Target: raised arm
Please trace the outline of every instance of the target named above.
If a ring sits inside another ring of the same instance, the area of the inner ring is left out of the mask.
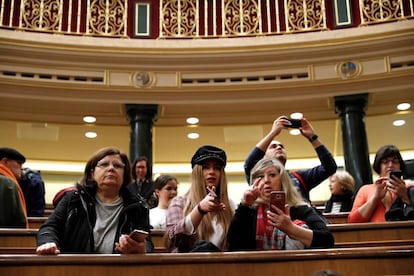
[[[244,167],[246,179],[249,184],[250,178],[250,171],[258,161],[264,157],[269,146],[277,135],[279,135],[283,128],[288,128],[285,126],[289,124],[286,116],[280,116],[273,122],[271,130],[259,141],[251,151],[245,160]]]

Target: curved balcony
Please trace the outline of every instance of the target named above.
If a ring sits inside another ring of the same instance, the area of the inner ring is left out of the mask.
[[[319,0],[288,0],[280,1],[258,0],[243,1],[229,0],[173,0],[148,1],[128,0],[105,1],[91,0],[84,1],[76,0],[25,0],[13,1],[1,0],[0,27],[18,30],[57,33],[72,35],[116,37],[125,37],[132,38],[143,37],[164,39],[169,38],[219,38],[257,36],[277,35],[301,32],[323,31],[405,20],[414,17],[413,0],[383,0],[379,1],[367,0],[335,0],[331,1]]]
[[[406,158],[414,158],[412,139],[414,115],[411,111],[397,112],[394,106],[402,101],[414,104],[414,38],[413,1],[248,1],[261,9],[254,26],[247,23],[253,16],[239,17],[226,26],[226,14],[242,14],[254,10],[240,5],[246,1],[45,1],[1,1],[0,60],[0,126],[3,133],[17,133],[16,139],[1,135],[0,144],[17,147],[32,160],[74,162],[81,165],[96,148],[114,144],[127,151],[129,147],[129,128],[124,109],[124,104],[159,104],[159,113],[154,129],[154,164],[187,165],[195,147],[204,144],[212,144],[226,148],[230,162],[239,166],[252,146],[269,130],[271,122],[279,115],[300,111],[312,122],[321,138],[342,166],[342,151],[341,130],[333,102],[333,96],[369,93],[369,104],[366,113],[366,124],[371,154],[384,143],[395,143],[403,150]],[[314,149],[303,146],[303,137],[290,135],[286,132],[279,136],[288,149],[290,168],[300,168],[295,160],[315,157]],[[186,140],[186,134],[195,129],[185,124],[185,117],[198,116],[201,122],[196,128],[200,135],[199,140]],[[192,4],[198,4],[196,20],[190,23],[197,31],[182,31],[186,13]],[[83,132],[90,129],[97,131],[100,139],[92,141],[83,137]],[[99,120],[93,125],[82,124],[82,115],[95,115]],[[394,119],[404,119],[408,123],[399,129],[390,125]],[[240,168],[233,172],[239,182],[245,182]],[[166,24],[166,14],[177,20],[177,24]],[[175,3],[176,13],[169,12],[166,4]],[[310,12],[304,12],[309,3],[319,4]],[[67,178],[72,180],[71,173],[57,172]]]

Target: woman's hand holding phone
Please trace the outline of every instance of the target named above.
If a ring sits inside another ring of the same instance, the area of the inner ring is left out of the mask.
[[[279,209],[284,213],[285,211],[286,197],[286,193],[283,191],[272,191],[270,194],[270,204],[269,209],[273,209],[271,207],[272,205],[277,207]]]
[[[115,250],[123,254],[144,253],[146,253],[146,238],[149,234],[148,232],[141,230],[134,230],[128,235],[121,235],[117,244],[116,242]]]
[[[289,210],[286,206],[285,199],[285,195],[283,192],[278,194],[274,193],[271,197],[272,199],[269,205],[269,209],[267,212],[268,224],[279,229],[284,232],[288,234],[292,228],[293,224],[289,214]]]
[[[144,241],[147,237],[149,234],[149,233],[143,230],[140,230],[136,229],[132,231],[129,236],[134,240],[137,241]]]

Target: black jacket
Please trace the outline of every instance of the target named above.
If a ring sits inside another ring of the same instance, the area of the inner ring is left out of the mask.
[[[229,245],[229,251],[237,251],[256,250],[256,232],[257,208],[250,207],[240,204],[231,222],[228,232],[227,238]],[[312,207],[304,205],[302,206],[290,207],[290,216],[292,221],[296,219],[305,221],[307,225],[313,232],[313,239],[310,248],[329,248],[334,246],[334,237],[327,227],[325,223],[315,211]]]
[[[94,248],[94,243],[93,228],[96,222],[95,201],[94,196],[96,192],[95,187],[88,187],[77,185],[77,189],[69,192],[60,200],[54,211],[40,228],[37,237],[37,244],[38,246],[48,242],[55,242],[62,253],[95,253]],[[135,229],[140,229],[150,232],[149,215],[149,210],[141,199],[131,194],[127,188],[121,188],[120,194],[122,197],[124,206],[119,216],[119,221],[114,242],[114,249],[113,253],[115,253],[115,242],[118,242],[120,234],[128,234]],[[147,253],[153,252],[154,247],[150,236],[147,237]]]
[[[324,213],[331,213],[332,211],[332,207],[334,202],[340,202],[341,204],[340,212],[350,212],[352,208],[353,202],[353,192],[347,190],[343,195],[332,195],[328,201],[327,201],[325,206]]]
[[[399,196],[397,199],[394,202],[389,210],[385,213],[385,217],[387,221],[397,221],[414,220],[414,186],[407,189],[407,192],[410,202],[409,204],[404,203]]]
[[[142,197],[148,205],[150,209],[158,206],[158,200],[154,195],[154,185],[153,181],[149,180],[147,180],[143,181],[141,188],[139,190],[137,183],[138,180],[135,180],[135,181],[128,185],[128,189],[135,195],[138,195]]]

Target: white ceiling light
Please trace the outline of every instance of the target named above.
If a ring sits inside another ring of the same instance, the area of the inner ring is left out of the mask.
[[[96,122],[96,118],[92,116],[84,116],[83,119],[84,122],[88,123],[92,123]]]
[[[85,132],[85,137],[90,138],[92,139],[97,137],[97,133],[95,132]]]
[[[303,118],[303,114],[299,112],[294,112],[296,113],[291,113],[290,116],[292,119],[301,119]]]
[[[195,117],[190,117],[186,119],[186,121],[187,123],[192,125],[197,124],[199,123],[199,119]]]
[[[301,134],[300,130],[298,129],[292,129],[288,132],[292,135],[297,135]]]
[[[411,106],[410,103],[401,103],[397,105],[397,109],[400,110],[406,110],[410,109]]]
[[[199,133],[190,133],[186,136],[190,139],[198,139],[199,137]]]
[[[405,123],[405,120],[395,120],[394,122],[393,120],[393,125],[396,126],[401,126],[405,125],[406,121]]]

